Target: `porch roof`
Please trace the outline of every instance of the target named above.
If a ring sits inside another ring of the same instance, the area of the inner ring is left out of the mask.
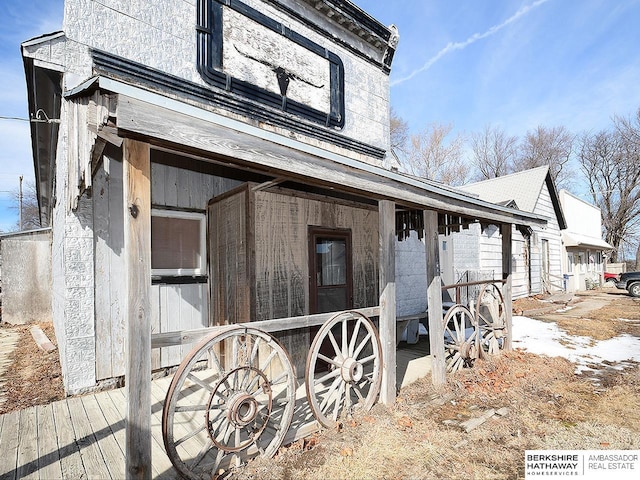
[[[612,250],[615,248],[601,238],[589,236],[571,232],[563,231],[561,233],[563,242],[565,247],[577,247],[592,248],[606,250]]]
[[[407,207],[434,210],[498,224],[546,225],[546,217],[489,202],[436,182],[411,177],[360,161],[212,112],[191,104],[103,76],[95,76],[64,95],[68,98],[84,96],[97,89],[118,94],[115,126],[120,137],[143,137],[153,145],[193,153],[214,161],[249,169],[273,176],[355,194],[374,200],[390,200]]]

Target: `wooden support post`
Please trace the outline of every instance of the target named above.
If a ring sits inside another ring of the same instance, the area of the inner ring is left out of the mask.
[[[126,299],[125,308],[125,317],[127,322],[125,379],[127,406],[125,421],[125,438],[126,478],[131,479],[151,479],[151,313],[150,302],[151,268],[151,209],[150,186],[150,149],[148,144],[126,138],[124,142],[123,157],[124,252],[125,284]]]
[[[382,383],[380,396],[380,400],[387,405],[394,404],[396,397],[396,303],[395,278],[395,202],[383,200],[379,202],[379,267],[380,315],[379,330],[383,353]]]
[[[512,348],[512,224],[501,224],[502,250],[502,277],[504,281],[502,294],[503,293],[505,308],[505,317],[507,334],[505,341],[505,350],[509,352]]]
[[[432,361],[432,381],[435,386],[446,384],[446,374],[443,319],[442,310],[442,295],[440,270],[437,211],[424,211],[424,218],[427,279],[427,295],[429,330],[430,346]]]

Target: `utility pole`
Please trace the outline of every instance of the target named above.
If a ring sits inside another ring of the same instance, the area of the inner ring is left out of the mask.
[[[19,178],[19,231],[23,231],[22,205],[23,207],[23,195],[22,188],[23,178],[22,174]]]

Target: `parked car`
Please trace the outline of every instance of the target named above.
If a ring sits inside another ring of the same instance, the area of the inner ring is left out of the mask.
[[[640,272],[628,272],[620,274],[615,286],[620,289],[625,289],[629,292],[631,296],[636,297],[640,297]]]
[[[604,280],[605,282],[614,284],[617,283],[618,279],[618,274],[612,273],[604,272]]]

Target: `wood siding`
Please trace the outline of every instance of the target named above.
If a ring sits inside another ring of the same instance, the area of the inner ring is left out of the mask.
[[[124,375],[124,336],[125,332],[124,311],[124,282],[114,280],[123,278],[124,266],[122,255],[124,243],[123,228],[122,164],[119,151],[113,150],[105,158],[94,176],[95,259],[95,276],[96,352],[96,380],[102,380]],[[238,185],[238,181],[158,163],[151,163],[151,199],[154,207],[205,211],[208,200],[229,190]],[[207,283],[160,284],[151,285],[152,334],[209,326],[209,288]],[[188,345],[152,350],[152,369],[177,365],[190,349]],[[152,159],[162,157],[161,153],[152,151]],[[185,164],[192,167],[191,160],[184,158]]]
[[[265,320],[309,314],[308,230],[310,226],[347,229],[352,231],[353,273],[353,307],[357,308],[378,305],[378,214],[375,210],[329,199],[322,199],[304,194],[280,189],[273,191],[253,191],[253,184],[248,184],[231,194],[212,201],[209,210],[210,246],[212,258],[210,273],[212,285],[212,323],[220,324]],[[303,371],[309,344],[308,329],[277,333],[276,337],[283,343],[299,373]]]

